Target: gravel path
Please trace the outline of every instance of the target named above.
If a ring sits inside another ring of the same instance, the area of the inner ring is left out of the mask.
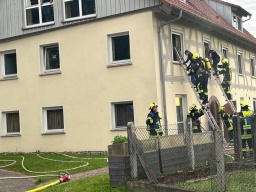
[[[24,192],[24,191],[33,189],[40,186],[36,186],[33,179],[6,179],[4,180],[0,180],[0,192]],[[103,174],[107,174],[109,170],[108,171],[108,167],[104,167],[102,168],[101,168],[84,172],[83,173],[79,173],[72,175],[70,181],[82,179],[91,176],[95,176]],[[18,173],[8,171],[0,169],[0,177],[20,177],[25,176]],[[42,185],[55,181],[56,179],[52,181],[47,182]]]

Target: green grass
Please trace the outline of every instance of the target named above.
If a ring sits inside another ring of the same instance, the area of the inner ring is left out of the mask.
[[[43,175],[50,174],[57,175],[54,177],[38,177],[36,183],[37,184],[56,178],[59,178],[59,175],[68,171],[71,175],[77,173],[99,168],[107,166],[108,164],[106,158],[108,157],[105,155],[94,155],[84,154],[66,153],[66,156],[62,154],[54,153],[34,153],[26,154],[20,153],[18,154],[0,154],[0,168],[7,170],[18,172],[28,176]],[[2,167],[12,163],[9,161],[3,161],[6,160],[14,160],[17,162],[14,164],[6,167]],[[22,167],[22,159],[23,160],[24,167]]]
[[[256,173],[253,171],[244,171],[242,172],[235,172],[228,174],[226,174],[226,187],[227,191],[234,192],[242,192],[240,191],[246,192],[250,192],[255,191],[256,187],[255,179],[256,177]],[[210,179],[193,181],[185,183],[178,183],[176,184],[177,186],[189,189],[201,190],[208,191],[218,191],[218,188],[217,181],[216,177],[214,177]]]
[[[107,174],[103,174],[105,175],[95,176],[89,177],[84,179],[73,181],[72,180],[72,179],[66,183],[63,183],[46,189],[45,192],[133,192],[125,187],[113,188],[110,187],[109,180],[109,175]]]
[[[58,180],[61,173],[65,173],[67,170],[71,175],[71,180],[65,183],[60,184],[46,189],[43,191],[50,192],[52,191],[57,192],[63,192],[67,191],[74,192],[112,192],[133,192],[125,187],[113,188],[110,187],[110,179],[108,174],[98,176],[94,176],[79,180],[72,180],[72,174],[86,171],[108,166],[107,159],[107,155],[91,155],[83,153],[84,154],[70,153],[63,154],[53,153],[28,153],[30,154],[20,153],[11,154],[0,154],[0,168],[3,169],[18,172],[28,176],[31,176],[45,174],[57,174],[53,177],[38,177],[35,182],[36,184],[40,184],[44,185],[44,182],[51,180],[52,181]],[[10,165],[13,162],[9,160],[15,160],[16,164]],[[23,161],[25,169],[22,166],[22,162],[24,156],[24,161]],[[53,171],[57,172],[49,173]],[[10,166],[4,167],[6,165]]]

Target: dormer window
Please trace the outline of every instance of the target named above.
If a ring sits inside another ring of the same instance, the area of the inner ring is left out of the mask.
[[[186,3],[186,0],[179,0],[181,1],[185,3]]]
[[[241,18],[236,15],[233,15],[233,18],[232,23],[233,27],[234,27],[239,30],[242,31],[242,22]]]

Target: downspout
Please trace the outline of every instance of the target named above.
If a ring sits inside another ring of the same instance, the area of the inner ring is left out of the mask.
[[[182,17],[182,11],[181,9],[178,17],[163,23],[159,25],[158,32],[158,43],[160,48],[159,51],[160,69],[160,75],[162,87],[163,101],[163,108],[164,116],[165,130],[165,134],[168,135],[168,123],[166,107],[166,97],[165,80],[165,74],[163,64],[163,58],[162,54],[163,50],[162,46],[163,28],[166,25],[174,22],[178,20]],[[172,6],[170,8],[172,11]]]

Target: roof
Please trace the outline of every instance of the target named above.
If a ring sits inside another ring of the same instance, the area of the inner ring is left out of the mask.
[[[250,13],[238,5],[237,5],[227,2],[220,0],[215,0],[213,1],[217,2],[230,6],[234,8],[236,8],[240,11],[238,12],[241,12],[244,17],[245,15],[245,17],[249,15],[250,17],[251,15],[251,13]]]
[[[187,0],[187,3],[177,0],[162,0],[163,3],[167,5],[171,5],[180,9],[187,13],[197,17],[210,23],[214,26],[219,27],[226,31],[232,35],[236,35],[242,38],[252,42],[256,44],[256,38],[251,35],[247,30],[243,28],[243,32],[238,30],[230,24],[215,11],[203,0]],[[221,0],[214,0],[219,2]]]

